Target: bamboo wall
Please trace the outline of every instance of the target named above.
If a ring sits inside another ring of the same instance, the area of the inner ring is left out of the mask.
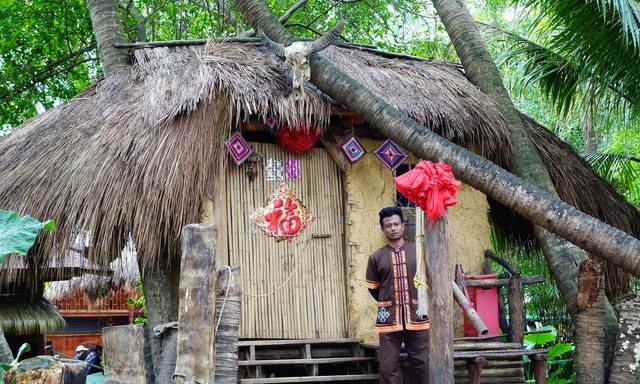
[[[257,178],[251,182],[246,174],[247,164],[238,167],[231,163],[228,168],[226,182],[226,194],[228,265],[241,265],[242,306],[240,338],[334,338],[346,336],[346,297],[344,259],[344,234],[342,180],[338,168],[323,149],[315,148],[302,155],[291,155],[274,144],[251,143],[253,149],[264,157],[259,163]],[[300,159],[300,179],[285,179],[302,201],[318,218],[300,237],[302,241],[276,243],[274,239],[266,235],[249,220],[249,216],[256,208],[265,204],[273,190],[279,185],[281,181],[265,181],[265,168],[268,159],[280,159],[285,172],[286,160]],[[321,235],[321,238],[311,238],[312,234]]]

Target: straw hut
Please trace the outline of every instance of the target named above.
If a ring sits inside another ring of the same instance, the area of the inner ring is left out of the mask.
[[[90,260],[106,265],[117,257],[130,234],[134,239],[140,265],[148,269],[179,257],[181,228],[188,223],[212,221],[211,208],[224,213],[215,220],[220,230],[218,265],[241,264],[243,292],[241,338],[330,338],[350,336],[372,339],[375,304],[368,296],[363,277],[368,255],[384,243],[377,224],[378,209],[399,203],[390,171],[370,153],[384,140],[356,116],[307,83],[305,99],[290,98],[290,72],[279,59],[255,43],[211,42],[207,44],[134,49],[134,66],[93,84],[75,98],[26,122],[7,137],[0,139],[0,206],[44,218],[55,218],[60,228],[54,233],[41,235],[29,259],[36,265],[67,251],[73,233],[79,229],[90,234],[92,245],[85,251]],[[366,87],[433,131],[506,167],[512,151],[507,124],[492,102],[468,82],[456,64],[422,60],[351,46],[332,46],[319,53]],[[597,177],[571,149],[533,121],[527,123],[562,198],[588,213],[639,237],[640,214]],[[480,273],[484,250],[491,247],[487,197],[467,185],[459,192],[459,204],[449,211],[453,253],[468,273]],[[282,178],[318,218],[299,241],[277,243],[262,233],[248,220],[251,212],[265,203]],[[304,154],[292,154],[275,144],[269,128],[321,132],[322,140]],[[252,146],[256,156],[239,167],[229,161],[224,144],[232,131],[240,131]],[[351,165],[341,152],[340,143],[355,135],[368,153],[359,161]],[[612,273],[611,285],[619,290],[626,285],[623,275]],[[285,167],[288,160],[297,160],[298,174],[288,176]]]

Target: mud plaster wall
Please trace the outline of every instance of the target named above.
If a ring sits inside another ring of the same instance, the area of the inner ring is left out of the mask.
[[[361,338],[367,341],[377,341],[377,336],[373,328],[376,312],[375,301],[369,294],[365,284],[365,272],[369,255],[384,244],[384,238],[379,228],[377,213],[381,208],[395,204],[395,189],[392,173],[371,153],[380,142],[362,138],[361,143],[368,153],[345,173],[345,182],[347,195],[346,214],[347,230],[346,276],[348,307],[348,336]],[[490,249],[490,230],[487,218],[488,205],[484,195],[471,187],[464,185],[458,193],[458,204],[448,211],[453,236],[451,246],[452,264],[455,264],[457,252],[467,274],[477,274],[482,272],[483,255],[484,249]],[[461,319],[458,319],[457,333],[459,335],[461,328]],[[456,317],[460,317],[459,311]]]

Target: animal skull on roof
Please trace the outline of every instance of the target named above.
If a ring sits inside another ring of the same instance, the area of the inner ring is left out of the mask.
[[[282,58],[285,58],[285,62],[293,72],[293,93],[296,99],[304,99],[304,83],[310,79],[310,75],[309,56],[313,53],[321,51],[330,45],[336,42],[342,31],[345,23],[341,13],[339,21],[333,29],[316,40],[312,42],[304,42],[300,41],[294,42],[287,46],[276,42],[267,37],[260,27],[258,29],[259,36],[264,46],[270,49],[273,53]]]

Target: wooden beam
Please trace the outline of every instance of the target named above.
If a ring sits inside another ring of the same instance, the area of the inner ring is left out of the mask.
[[[454,360],[453,356],[454,340],[453,295],[451,283],[451,263],[448,248],[447,224],[442,216],[432,224],[425,223],[425,237],[424,246],[427,264],[429,304],[429,312],[431,325],[429,343],[429,383],[454,384]]]
[[[215,278],[216,274],[215,263],[217,236],[217,229],[215,225],[197,224],[191,224],[184,227],[182,233],[182,255],[180,273],[180,291],[179,324],[177,339],[177,356],[173,384],[197,383],[206,384],[210,383],[210,376],[215,364],[215,322],[211,320],[215,319]]]
[[[340,146],[332,135],[326,134],[320,138],[320,139],[328,154],[333,161],[343,173],[347,171],[350,167],[350,163],[345,157]]]
[[[510,279],[506,278],[502,279],[478,280],[470,279],[466,279],[466,285],[469,287],[489,287],[498,286],[496,287],[508,286],[510,283]],[[528,285],[536,284],[545,282],[545,277],[541,275],[534,276],[526,277],[521,278],[521,282],[523,286]]]

